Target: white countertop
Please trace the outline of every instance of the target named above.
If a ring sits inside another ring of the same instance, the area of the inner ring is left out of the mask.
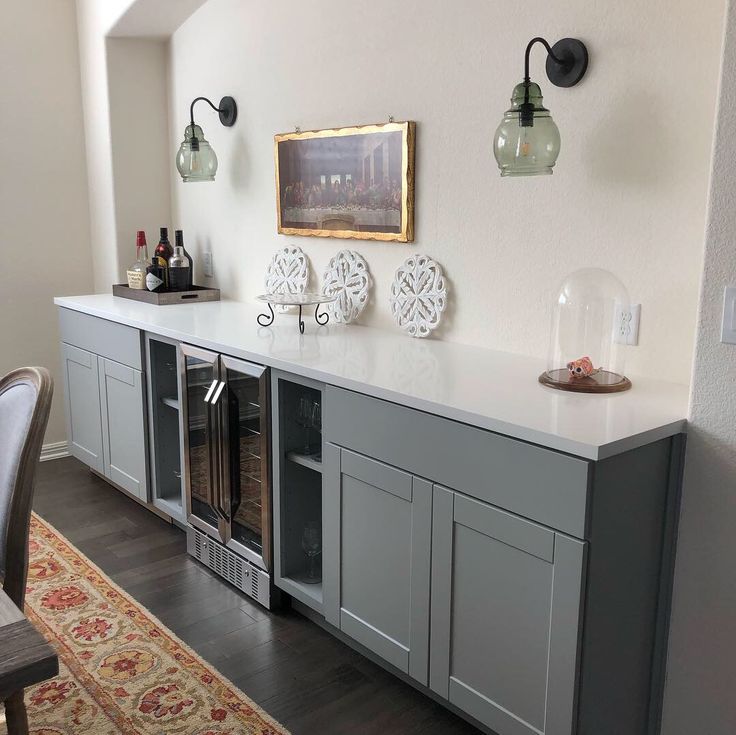
[[[353,325],[330,324],[319,328],[310,309],[305,310],[305,334],[300,336],[294,314],[278,314],[272,327],[258,327],[256,320],[264,305],[228,301],[165,306],[156,306],[103,294],[55,298],[56,305],[311,378],[590,459],[601,459],[685,430],[689,395],[688,386],[634,377],[631,391],[607,395],[579,395],[542,387],[536,380],[545,367],[542,360],[443,341],[414,339],[400,332]]]

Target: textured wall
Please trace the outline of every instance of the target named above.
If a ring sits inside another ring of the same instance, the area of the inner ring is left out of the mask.
[[[736,185],[736,154],[732,143],[736,138],[736,8],[731,1],[726,26],[716,132],[714,142],[703,277],[696,341],[688,446],[675,583],[663,735],[732,735],[736,730],[736,699],[733,692],[736,679],[736,446],[736,346],[720,344],[720,333],[724,286],[736,284],[736,209],[733,202]]]
[[[261,291],[263,271],[273,250],[292,242],[305,248],[319,276],[330,256],[348,242],[276,235],[273,151],[274,132],[384,121],[390,116],[418,121],[416,242],[407,246],[360,242],[354,245],[367,259],[376,283],[374,302],[364,318],[370,324],[393,327],[387,302],[393,270],[410,253],[424,250],[444,264],[454,294],[441,338],[543,357],[548,342],[549,308],[555,288],[567,272],[586,265],[611,269],[627,284],[633,299],[643,304],[640,347],[630,349],[629,371],[686,382],[690,375],[723,10],[723,0],[708,0],[695,6],[684,0],[602,3],[531,0],[523,5],[495,0],[414,0],[347,3],[330,0],[265,3],[254,0],[208,0],[171,39],[171,157],[183,135],[189,101],[198,94],[235,96],[241,113],[235,128],[223,129],[203,106],[199,118],[222,166],[215,184],[173,184],[174,219],[186,230],[194,255],[211,246],[215,259],[216,281],[228,297],[249,300]],[[562,133],[562,152],[554,176],[501,180],[492,153],[492,135],[523,71],[523,52],[528,39],[540,33],[553,40],[565,35],[580,36],[590,45],[591,66],[584,83],[568,91],[555,88],[543,77],[544,53],[535,48],[531,67]]]
[[[74,0],[36,0],[32,3],[3,2],[0,29],[0,96],[3,112],[2,174],[0,178],[0,314],[0,374],[23,365],[41,365],[50,368],[57,384],[46,440],[47,444],[65,439],[59,340],[53,297],[61,293],[78,294],[92,290],[86,177]]]

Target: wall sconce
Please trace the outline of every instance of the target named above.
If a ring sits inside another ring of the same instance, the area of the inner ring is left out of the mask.
[[[534,44],[540,43],[547,49],[546,72],[549,79],[557,87],[570,87],[576,85],[585,75],[588,64],[588,53],[585,44],[578,39],[566,38],[559,41],[551,47],[546,40],[536,36],[527,45],[525,55],[525,79],[514,88],[511,99],[512,105],[505,113],[502,121],[496,131],[494,141],[494,153],[502,176],[524,176],[552,174],[560,149],[560,138],[559,131],[549,112],[544,106],[540,87],[529,79],[529,54]]]
[[[237,117],[237,108],[235,100],[231,96],[226,96],[221,99],[218,107],[205,97],[196,97],[190,105],[190,123],[185,130],[184,140],[181,144],[177,154],[176,163],[177,168],[184,182],[209,181],[214,181],[218,163],[216,154],[204,136],[202,128],[195,124],[193,112],[195,103],[199,101],[206,101],[219,115],[220,122],[227,127],[234,125]]]

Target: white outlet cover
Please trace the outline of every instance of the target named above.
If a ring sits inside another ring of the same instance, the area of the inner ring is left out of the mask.
[[[724,296],[721,337],[721,342],[728,344],[736,344],[736,286],[727,286],[724,290]]]
[[[616,343],[629,345],[633,346],[638,345],[638,338],[641,308],[641,304],[624,304],[616,303],[614,311],[614,340]]]
[[[212,252],[203,252],[203,269],[205,277],[213,277],[214,273],[213,266]]]

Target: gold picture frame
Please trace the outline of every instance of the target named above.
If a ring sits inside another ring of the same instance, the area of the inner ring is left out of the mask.
[[[278,234],[403,242],[412,242],[414,238],[414,185],[415,123],[410,121],[279,134],[274,136],[274,149],[276,184],[277,228]]]

